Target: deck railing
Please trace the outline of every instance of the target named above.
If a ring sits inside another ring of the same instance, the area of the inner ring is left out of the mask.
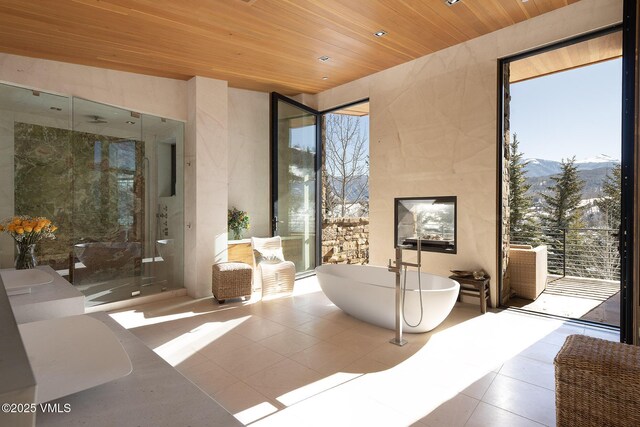
[[[548,262],[548,273],[564,276],[574,276],[588,278],[620,281],[620,257],[618,248],[619,242],[617,230],[611,229],[589,228],[571,229],[540,229],[530,233],[512,232],[510,240],[512,244],[547,245]]]

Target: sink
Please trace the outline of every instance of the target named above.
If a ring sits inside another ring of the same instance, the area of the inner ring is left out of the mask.
[[[18,326],[36,381],[36,403],[42,403],[78,392],[124,377],[132,372],[132,366],[128,355],[114,333],[102,322],[85,314],[22,324]]]
[[[31,292],[31,288],[34,287],[52,283],[54,279],[50,274],[44,271],[37,269],[16,270],[12,269],[1,270],[0,273],[4,286],[9,296],[14,295],[29,293]]]

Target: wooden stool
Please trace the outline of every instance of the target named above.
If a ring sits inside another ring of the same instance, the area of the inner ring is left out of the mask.
[[[212,265],[212,290],[214,298],[221,304],[227,299],[232,298],[244,297],[248,299],[251,295],[252,291],[251,287],[252,277],[252,267],[245,263],[237,262],[224,262]]]
[[[454,275],[448,277],[456,281],[460,284],[460,290],[458,298],[458,301],[461,301],[462,295],[474,296],[480,298],[480,305],[481,313],[485,314],[489,303],[490,293],[489,289],[490,281],[490,276],[483,279],[477,280],[472,277],[461,277]]]

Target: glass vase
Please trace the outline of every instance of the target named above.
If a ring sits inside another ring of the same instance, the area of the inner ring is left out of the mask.
[[[241,240],[242,238],[242,233],[243,235],[242,229],[233,229],[232,232],[233,236],[233,240]]]
[[[14,266],[16,270],[31,269],[37,267],[37,262],[35,254],[35,250],[36,244],[20,244],[20,243],[16,245],[17,249],[17,253]]]

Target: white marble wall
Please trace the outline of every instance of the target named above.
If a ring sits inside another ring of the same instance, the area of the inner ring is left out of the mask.
[[[484,268],[494,279],[497,274],[498,250],[496,245],[498,220],[496,183],[497,161],[497,59],[620,22],[622,18],[622,0],[584,0],[572,5],[327,91],[316,95],[315,106],[322,110],[364,98],[370,98],[370,199],[370,257],[372,264],[383,265],[393,254],[393,198],[405,196],[458,196],[458,253],[454,255],[429,253],[422,258],[427,271],[447,276],[451,268],[461,269]],[[497,280],[492,280],[492,305],[497,302]]]
[[[244,233],[244,237],[265,237],[271,235],[269,182],[270,178],[270,139],[269,130],[270,98],[268,93],[230,88],[228,92],[229,123],[229,207],[234,206],[247,212],[250,218],[250,229]]]
[[[185,284],[189,295],[196,298],[211,295],[211,267],[214,262],[227,261],[227,214],[228,192],[228,99],[227,82],[201,77],[195,77],[188,81],[188,117],[185,150],[185,220],[187,227],[185,231]]]
[[[187,101],[186,82],[184,81],[66,63],[0,53],[0,81],[52,93],[79,97],[153,115],[187,121]]]

